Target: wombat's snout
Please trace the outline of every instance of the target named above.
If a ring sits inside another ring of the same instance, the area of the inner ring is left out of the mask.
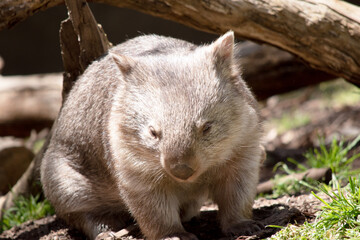
[[[170,173],[177,178],[184,180],[186,180],[193,175],[195,171],[190,167],[186,164],[171,164],[170,167]]]
[[[187,149],[180,151],[167,151],[161,155],[161,163],[166,172],[174,178],[179,181],[192,181],[198,174],[199,164],[194,152],[192,149]]]

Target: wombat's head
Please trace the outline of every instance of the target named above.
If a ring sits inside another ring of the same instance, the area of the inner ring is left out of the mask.
[[[117,105],[117,110],[120,128],[121,139],[136,159],[140,159],[149,168],[161,167],[165,172],[178,181],[195,181],[199,176],[210,168],[226,163],[230,158],[234,149],[245,146],[250,133],[257,124],[257,115],[246,99],[244,85],[233,58],[234,44],[234,37],[233,32],[228,32],[213,43],[206,46],[201,46],[187,52],[179,52],[179,54],[168,54],[130,58],[122,56],[114,56],[115,61],[123,74],[125,82],[121,89],[120,99]]]

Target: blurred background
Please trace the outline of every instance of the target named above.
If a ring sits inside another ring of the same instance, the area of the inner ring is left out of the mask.
[[[0,31],[0,55],[3,59],[5,63],[2,73],[3,75],[26,74],[56,72],[62,72],[62,63],[59,44],[59,30],[61,21],[67,18],[66,6],[62,5],[39,12],[20,23],[16,25],[11,29]],[[216,35],[198,31],[180,24],[143,14],[139,12],[127,9],[123,9],[103,4],[93,4],[89,4],[97,22],[101,24],[110,41],[115,45],[124,41],[142,34],[159,34],[183,39],[197,44],[210,42],[216,38]]]

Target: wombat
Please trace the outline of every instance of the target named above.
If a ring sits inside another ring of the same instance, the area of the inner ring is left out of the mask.
[[[139,36],[109,50],[108,54],[92,63],[74,85],[64,103],[53,130],[52,139],[41,163],[41,179],[45,195],[55,208],[57,215],[85,233],[90,239],[101,238],[121,229],[133,218],[147,239],[198,239],[195,235],[184,230],[181,221],[187,221],[198,214],[204,201],[210,198],[219,206],[219,224],[224,234],[236,234],[258,231],[261,226],[252,220],[252,208],[258,180],[259,167],[263,153],[260,144],[262,129],[255,99],[242,79],[234,55],[234,34],[230,31],[209,45],[197,46],[185,41],[154,35]]]

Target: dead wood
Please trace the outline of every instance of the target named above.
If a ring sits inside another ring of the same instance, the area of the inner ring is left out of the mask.
[[[62,38],[62,51],[63,59],[68,59],[67,54],[72,51],[70,46],[74,46],[78,47],[80,53],[76,61],[77,62],[75,68],[66,63],[63,66],[69,66],[70,69],[75,70],[77,65],[82,67],[77,71],[80,75],[88,64],[105,53],[109,46],[109,44],[106,37],[97,24],[85,0],[74,1],[70,0],[67,2],[68,12],[74,31],[76,34],[76,38],[69,38],[70,44],[68,44],[66,38]],[[4,198],[0,199],[0,210],[6,210],[13,206],[13,203],[17,196],[22,195],[26,196],[30,194],[35,194],[41,191],[40,184],[36,184],[40,179],[40,166],[42,158],[50,142],[52,131],[50,131],[42,148],[35,157],[26,171],[10,192],[6,194]],[[67,81],[71,81],[78,76],[70,75],[72,78],[69,78],[65,68],[64,81],[69,86],[73,85]],[[62,94],[65,98],[70,88],[64,89]],[[60,32],[60,35],[65,36],[66,34]],[[77,46],[73,41],[78,41]],[[66,45],[67,51],[63,50]],[[0,219],[3,217],[0,213]],[[71,33],[70,36],[75,37]],[[54,124],[56,126],[56,120]]]
[[[50,128],[58,113],[58,111],[61,105],[61,88],[62,78],[60,74],[35,74],[37,75],[17,76],[0,76],[0,136],[5,136],[28,137],[32,129],[39,131],[44,128]]]
[[[256,96],[257,100],[263,100],[274,95],[284,93],[307,86],[316,84],[336,78],[335,76],[312,68],[304,64],[294,55],[269,45],[260,45],[249,41],[246,41],[237,45],[236,58],[240,63],[242,73],[245,80]]]
[[[138,1],[126,0],[91,0],[94,2],[105,3],[113,6],[131,8],[149,14],[171,20],[205,31],[217,33],[222,33],[232,28],[238,37],[269,43],[292,53],[299,57],[313,67],[341,77],[360,86],[360,50],[359,46],[360,38],[360,7],[341,1],[312,0],[294,1],[257,1],[253,0],[233,1],[222,1],[218,0],[210,1],[203,0],[199,1],[186,0],[182,1],[172,0],[160,0],[156,1],[142,0]],[[64,3],[64,0],[32,0],[20,5],[16,0],[5,0],[0,3],[0,29],[7,28],[41,10]]]
[[[331,177],[331,169],[329,168],[313,168],[301,173],[292,174],[284,177],[275,182],[273,181],[275,180],[269,180],[265,182],[258,184],[257,189],[257,194],[262,193],[268,193],[272,192],[273,188],[274,188],[275,184],[280,184],[284,183],[289,182],[292,180],[302,180],[306,178],[309,178],[314,180],[321,181],[328,183],[330,181]]]
[[[66,0],[66,4],[69,12],[69,18],[65,20],[61,23],[60,34],[60,38],[61,52],[64,68],[63,96],[63,101],[76,79],[86,68],[90,63],[102,55],[105,54],[111,45],[108,40],[106,35],[102,29],[101,25],[98,25],[92,13],[85,0],[79,0],[75,1],[71,0]]]
[[[60,42],[62,59],[65,72],[64,72],[63,77],[63,81],[62,98],[64,102],[67,94],[70,90],[74,83],[76,79],[83,71],[79,61],[80,51],[79,43],[70,18],[69,18],[61,22],[60,31]]]

